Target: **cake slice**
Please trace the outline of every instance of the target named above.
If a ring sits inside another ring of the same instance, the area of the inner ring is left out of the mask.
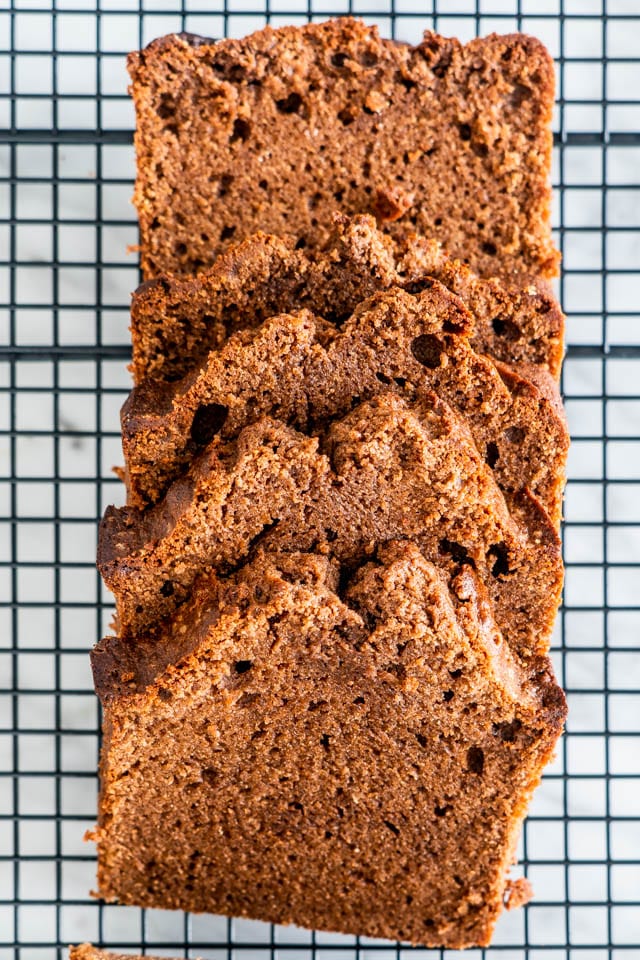
[[[324,556],[259,552],[249,565],[224,580],[208,572],[175,616],[132,644],[110,637],[93,651],[93,671],[105,718],[97,844],[99,897],[124,904],[224,914],[451,948],[486,945],[510,888],[508,875],[526,805],[561,730],[566,707],[547,660],[519,661],[501,639],[474,571],[466,565],[454,577],[426,560],[413,544],[400,542],[385,544],[347,579]]]
[[[470,339],[475,350],[506,362],[525,362],[544,367],[558,380],[563,349],[564,316],[546,280],[523,277],[480,279],[466,265],[447,256],[438,242],[414,236],[397,245],[375,228],[375,222],[370,216],[339,217],[333,219],[331,235],[324,250],[311,253],[294,243],[261,233],[233,246],[197,277],[179,278],[167,276],[143,284],[133,295],[131,315],[134,378],[137,383],[147,379],[179,380],[212,349],[219,348],[232,331],[257,325],[275,314],[306,308],[339,325],[345,321],[362,301],[380,291],[400,286],[416,293],[427,277],[437,278],[461,299],[474,316]]]
[[[119,628],[122,637],[133,637],[165,616],[187,599],[197,577],[209,568],[224,572],[245,561],[258,540],[276,550],[319,550],[352,567],[383,541],[401,537],[415,542],[430,560],[446,558],[452,566],[469,564],[476,570],[494,604],[496,620],[508,642],[521,652],[546,652],[563,580],[558,537],[548,517],[533,498],[525,494],[511,504],[511,514],[488,466],[481,460],[464,421],[432,394],[413,404],[389,393],[357,405],[343,420],[335,420],[317,437],[306,436],[267,416],[243,428],[234,441],[215,437],[186,475],[172,485],[163,501],[145,511],[130,507],[108,509],[101,525],[98,565],[107,586],[115,593]]]
[[[131,955],[130,953],[124,954],[97,948],[91,944],[87,943],[69,947],[69,960],[143,960],[142,956]],[[145,954],[145,960],[160,960],[160,958]]]
[[[162,960],[145,953],[144,958],[130,953],[123,954],[98,948],[89,943],[84,943],[79,945],[69,947],[69,960]]]
[[[84,943],[77,946],[69,946],[69,960],[166,960],[166,958],[162,958],[148,954],[141,956],[128,953],[124,954],[97,948],[89,943]],[[191,960],[201,960],[197,956]]]
[[[473,321],[458,299],[437,281],[425,282],[419,295],[395,287],[362,302],[339,329],[306,312],[272,318],[254,329],[233,334],[218,351],[211,351],[202,366],[175,383],[142,382],[133,391],[122,409],[121,420],[129,503],[138,506],[157,501],[214,434],[229,437],[260,415],[273,415],[303,430],[351,410],[354,396],[363,399],[391,390],[416,398],[434,391],[467,420],[479,452],[493,469],[496,481],[508,499],[524,488],[534,493],[559,527],[569,436],[558,390],[550,374],[531,365],[508,366],[474,353],[467,335]]]
[[[392,236],[402,239],[413,232],[433,237],[482,276],[523,272],[549,277],[557,273],[558,257],[550,233],[551,120],[554,96],[554,65],[544,46],[535,38],[519,34],[474,39],[466,44],[428,32],[417,46],[380,39],[377,29],[346,16],[328,22],[261,30],[241,40],[210,41],[184,34],[162,37],[127,59],[138,125],[135,139],[138,171],[135,198],[140,223],[141,265],[145,279],[165,273],[190,274],[209,266],[225,247],[262,229],[279,236],[292,233],[310,248],[321,247],[329,235],[334,208],[351,214],[372,213]]]

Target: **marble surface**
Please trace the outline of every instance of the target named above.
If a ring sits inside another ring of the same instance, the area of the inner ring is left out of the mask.
[[[184,27],[210,36],[240,35],[262,23],[247,13],[256,3],[230,2],[226,19],[218,0],[187,2],[185,18],[177,14],[175,1],[102,0],[97,18],[92,0],[58,0],[53,18],[48,0],[22,0],[13,19],[0,3],[0,128],[77,131],[53,147],[49,136],[0,148],[0,345],[25,349],[12,364],[0,355],[0,798],[0,960],[13,956],[14,937],[25,960],[54,957],[55,945],[89,938],[133,950],[144,944],[156,954],[180,953],[185,942],[193,943],[192,955],[229,956],[217,943],[254,944],[234,956],[272,957],[271,929],[263,924],[99,905],[87,895],[94,881],[93,849],[81,840],[95,813],[98,712],[86,652],[108,625],[112,610],[94,569],[96,515],[110,502],[122,503],[122,489],[111,470],[119,462],[118,409],[130,385],[124,361],[94,358],[95,346],[127,343],[127,298],[137,282],[134,212],[129,202],[135,160],[130,145],[82,142],[82,131],[131,129],[132,113],[125,91],[124,52],[160,34]],[[569,692],[570,717],[561,748],[534,801],[519,850],[539,896],[527,910],[504,915],[495,937],[495,957],[566,960],[640,956],[640,613],[638,607],[640,548],[640,360],[618,348],[640,345],[640,148],[613,137],[606,153],[595,135],[592,143],[566,146],[555,158],[555,221],[564,255],[565,274],[559,289],[568,317],[568,342],[575,349],[565,366],[563,385],[573,440],[565,510],[566,602],[553,640],[556,667]],[[640,31],[640,2],[612,0],[607,8],[621,17],[610,22],[604,41],[597,2],[566,0],[564,28],[556,1],[523,2],[521,27],[542,37],[555,55],[565,54],[564,107],[555,124],[567,134],[627,133],[640,131],[640,62],[616,59],[636,56]],[[440,3],[439,30],[466,38],[475,32],[474,2]],[[480,2],[480,31],[516,29],[516,2]],[[276,955],[294,960],[311,957],[311,934],[279,927],[274,933]],[[430,21],[421,4],[396,0],[399,39],[415,40]],[[355,956],[355,938],[317,934],[318,954],[335,960]],[[271,1],[274,23],[305,16],[307,3]],[[389,2],[353,3],[389,34]],[[32,346],[61,347],[61,357],[34,361],[26,354]],[[602,109],[603,82],[603,42],[611,58],[606,73],[608,108]],[[312,4],[318,17],[347,3]],[[83,357],[69,360],[64,349],[86,347]],[[608,353],[590,355],[587,348],[605,343]],[[5,56],[12,30],[17,57]],[[17,94],[11,114],[11,72]]]

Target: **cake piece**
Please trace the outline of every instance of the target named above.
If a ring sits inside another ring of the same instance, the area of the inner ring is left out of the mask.
[[[560,522],[568,433],[558,390],[550,375],[530,365],[507,366],[474,353],[467,335],[473,321],[458,299],[437,281],[424,281],[422,292],[413,295],[397,287],[364,301],[339,330],[306,312],[271,318],[256,329],[233,334],[219,350],[210,352],[203,366],[176,383],[141,382],[124,404],[121,419],[129,503],[140,507],[157,500],[217,431],[227,438],[258,416],[271,414],[303,430],[350,411],[354,396],[363,399],[390,390],[419,397],[433,391],[467,419],[478,450],[493,469],[496,481],[508,498],[525,487],[539,499],[557,526]]]
[[[370,216],[335,217],[326,250],[311,253],[290,242],[260,233],[232,247],[197,277],[177,278],[167,276],[143,284],[133,295],[131,317],[134,381],[139,382],[147,378],[173,380],[181,378],[212,349],[220,347],[232,331],[257,325],[274,314],[307,308],[333,322],[342,324],[363,300],[389,287],[402,286],[415,292],[427,277],[435,277],[460,297],[473,314],[474,324],[470,334],[473,348],[505,362],[529,362],[545,367],[558,380],[563,348],[564,317],[547,282],[524,277],[481,279],[462,263],[447,256],[437,242],[414,236],[397,245],[375,228],[375,222]]]
[[[522,652],[546,652],[561,590],[562,570],[557,533],[543,509],[526,491],[508,508],[488,466],[481,460],[464,421],[433,394],[411,404],[390,392],[362,403],[341,420],[334,420],[320,436],[308,437],[267,416],[242,429],[234,441],[215,437],[186,475],[172,485],[163,501],[144,512],[132,507],[108,508],[101,525],[98,565],[106,584],[115,594],[120,635],[131,638],[168,614],[188,597],[196,578],[209,568],[224,572],[245,560],[258,540],[274,549],[323,551],[347,565],[357,564],[381,542],[399,537],[413,540],[431,561],[447,556],[451,565],[470,564],[477,572],[494,604],[496,621],[509,643]]]
[[[475,39],[466,44],[428,32],[417,46],[380,39],[377,28],[344,16],[328,22],[261,30],[241,40],[209,41],[183,34],[160,38],[127,59],[137,119],[136,144],[138,172],[135,194],[141,233],[141,266],[146,279],[165,273],[190,274],[211,265],[223,248],[262,229],[280,236],[291,232],[310,248],[322,246],[330,233],[332,212],[372,213],[392,236],[402,238],[413,232],[433,237],[482,276],[520,272],[546,277],[556,275],[559,260],[550,233],[551,120],[554,96],[553,60],[537,39],[520,34]]]
[[[133,955],[129,953],[125,954],[118,953],[97,948],[87,942],[77,946],[70,946],[69,951],[69,960],[162,960],[145,953],[145,957]]]
[[[437,241],[413,235],[404,246],[399,268],[406,278],[405,284],[410,290],[425,276],[435,277],[461,298],[474,317],[473,344],[476,350],[508,363],[526,363],[545,368],[555,380],[559,381],[564,350],[564,316],[550,283],[539,277],[523,274],[513,276],[506,280],[498,277],[480,278],[464,263],[449,256]]]
[[[510,885],[507,875],[528,801],[561,730],[566,707],[547,660],[519,661],[501,639],[474,571],[467,565],[451,578],[406,541],[384,545],[347,580],[325,556],[259,552],[251,563],[225,580],[209,572],[183,607],[151,636],[137,636],[135,646],[111,637],[99,643],[92,656],[94,675],[105,718],[97,841],[99,897],[124,904],[223,914],[450,948],[487,945]]]

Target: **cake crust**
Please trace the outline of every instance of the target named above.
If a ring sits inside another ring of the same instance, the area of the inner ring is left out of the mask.
[[[76,946],[70,946],[69,951],[69,960],[143,960],[142,956],[137,957],[129,953],[123,954],[97,948],[89,943],[84,943]],[[145,954],[144,960],[160,960],[160,958]]]

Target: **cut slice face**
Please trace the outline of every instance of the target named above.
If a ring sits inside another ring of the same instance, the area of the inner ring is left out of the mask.
[[[483,276],[509,275],[522,270],[541,278],[557,274],[559,256],[552,242],[550,218],[551,122],[554,98],[554,64],[541,42],[522,33],[474,39],[466,44],[428,32],[417,46],[380,39],[377,29],[347,16],[327,22],[259,31],[243,39],[212,42],[180,34],[160,38],[127,60],[137,119],[135,139],[138,173],[134,200],[140,221],[141,265],[146,279],[165,273],[191,274],[208,267],[223,249],[261,229],[279,236],[292,233],[309,249],[322,247],[330,234],[333,210],[348,214],[371,213],[391,236],[401,239],[414,232],[432,236]]]
[[[143,284],[132,297],[133,376],[137,382],[147,379],[179,380],[236,330],[258,325],[273,315],[306,308],[340,326],[365,299],[394,286],[417,292],[429,276],[437,279],[459,297],[474,317],[467,320],[472,347],[505,362],[529,362],[545,368],[557,380],[562,360],[564,317],[547,282],[520,275],[504,278],[480,279],[464,264],[447,256],[439,244],[413,235],[397,245],[377,229],[371,216],[336,216],[326,249],[312,252],[295,248],[294,243],[260,233],[230,248],[206,271],[191,279],[166,276]]]
[[[564,315],[549,282],[536,275],[515,274],[506,279],[497,277],[481,278],[465,263],[448,255],[438,241],[413,235],[397,252],[404,253],[398,263],[398,272],[405,278],[404,287],[411,290],[425,277],[434,277],[461,298],[474,317],[474,327],[471,334],[472,344],[477,351],[507,363],[528,363],[547,369],[555,381],[559,380],[564,350]]]
[[[232,437],[248,423],[263,415],[274,416],[303,430],[312,430],[352,409],[354,397],[361,400],[392,390],[413,400],[433,391],[467,420],[477,447],[509,500],[525,489],[539,499],[555,524],[559,526],[569,437],[558,391],[548,372],[532,367],[511,367],[475,353],[467,335],[472,322],[460,300],[434,279],[417,295],[396,287],[362,302],[340,329],[305,312],[271,318],[253,330],[240,331],[229,338],[218,351],[211,351],[203,364],[177,383],[144,382],[134,389],[122,410],[123,447],[130,504],[140,506],[157,501],[213,436]]]
[[[272,554],[261,550],[240,572],[222,580],[211,574],[201,579],[188,602],[150,636],[140,635],[134,645],[109,637],[93,651],[93,670],[105,717],[98,845],[98,893],[105,900],[141,906],[226,914],[452,948],[487,945],[509,887],[507,876],[527,802],[561,730],[566,706],[546,658],[524,663],[513,657],[493,622],[481,585],[468,565],[454,576],[426,560],[414,544],[399,542],[384,545],[338,589],[338,572],[327,558],[311,554]]]
[[[513,503],[510,512],[488,466],[481,459],[464,421],[433,394],[412,405],[394,394],[385,394],[360,404],[342,420],[334,420],[320,437],[309,437],[266,417],[242,429],[233,442],[215,438],[185,476],[173,484],[162,502],[144,512],[132,507],[108,509],[100,529],[99,569],[116,598],[121,635],[133,636],[168,614],[187,598],[197,576],[212,567],[223,572],[244,561],[259,538],[273,549],[325,551],[347,565],[357,564],[380,543],[397,537],[415,541],[431,561],[446,556],[452,565],[469,564],[476,570],[494,604],[496,620],[510,645],[521,652],[546,651],[563,581],[558,536],[543,509],[526,494]]]

